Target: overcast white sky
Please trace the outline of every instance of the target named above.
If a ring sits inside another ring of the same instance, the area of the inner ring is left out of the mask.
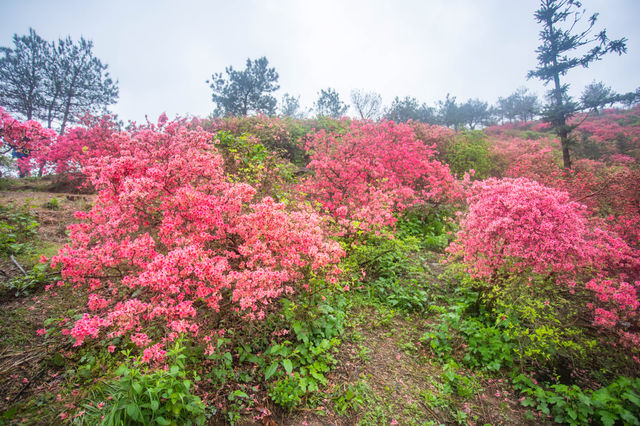
[[[381,93],[385,106],[396,96],[412,96],[430,105],[450,93],[462,101],[476,97],[491,103],[524,85],[541,95],[545,90],[539,82],[526,80],[526,72],[536,65],[535,50],[538,45],[538,27],[532,18],[538,0],[328,0],[318,1],[292,0],[184,1],[146,0],[72,1],[0,0],[0,46],[12,46],[11,36],[27,34],[29,26],[48,41],[69,35],[75,40],[81,36],[94,41],[94,54],[108,65],[111,75],[119,81],[120,99],[112,108],[123,119],[142,121],[146,113],[153,119],[160,114],[206,116],[213,110],[210,88],[205,82],[213,72],[223,72],[228,65],[243,69],[247,58],[265,56],[280,75],[278,99],[286,92],[300,96],[304,107],[311,107],[321,88],[334,87],[346,102],[351,90],[356,88]],[[621,56],[608,56],[588,69],[573,71],[567,79],[576,95],[593,79],[601,80],[621,92],[635,90],[640,84],[640,0],[585,0],[582,5],[590,12],[600,12],[598,27],[606,27],[611,38],[628,37],[628,54]]]

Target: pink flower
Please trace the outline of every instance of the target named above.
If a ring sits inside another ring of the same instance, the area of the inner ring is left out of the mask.
[[[167,352],[161,349],[162,345],[163,344],[159,343],[148,348],[143,351],[142,361],[149,363],[153,361],[159,362],[163,360],[166,353]]]

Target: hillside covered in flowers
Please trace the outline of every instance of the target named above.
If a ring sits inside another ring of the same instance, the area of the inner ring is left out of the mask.
[[[639,424],[640,412],[640,107],[573,116],[573,168],[564,169],[558,137],[542,122],[514,122],[468,131],[410,121],[252,117],[159,120],[125,127],[108,116],[92,119],[59,135],[33,121],[21,122],[0,108],[0,152],[5,153],[0,182],[0,253],[3,335],[0,339],[1,421],[94,424],[383,424],[502,423]]]

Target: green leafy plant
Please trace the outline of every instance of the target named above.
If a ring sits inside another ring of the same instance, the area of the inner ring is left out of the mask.
[[[39,225],[34,216],[30,214],[28,206],[17,207],[12,204],[4,206],[0,204],[0,256],[7,256],[28,253],[34,251],[34,245],[33,241],[37,235],[37,229]]]
[[[242,410],[248,406],[252,405],[252,401],[249,395],[241,389],[237,389],[232,392],[227,397],[229,404],[226,410],[226,417],[230,424],[233,425],[239,420],[241,419],[241,414]]]
[[[428,309],[430,299],[427,290],[429,284],[425,279],[424,259],[420,250],[420,239],[414,236],[402,238],[371,237],[353,249],[345,263],[348,270],[352,271],[354,285],[360,286],[359,282],[367,283],[359,289],[364,292],[372,299],[376,299],[390,307],[410,312],[414,311],[423,312]]]
[[[302,399],[306,393],[305,389],[305,383],[299,374],[292,374],[291,376],[287,376],[271,384],[269,390],[269,395],[274,402],[282,407],[286,410],[291,410],[296,407],[301,403]]]
[[[44,207],[51,210],[58,210],[60,209],[60,205],[59,200],[55,197],[52,198],[44,204]]]
[[[475,173],[475,178],[480,179],[484,179],[488,177],[492,174],[494,161],[492,161],[490,150],[490,144],[485,133],[481,131],[467,131],[459,133],[455,136],[453,141],[447,148],[444,154],[445,160],[449,165],[453,173],[460,178],[466,173],[473,169]]]
[[[453,232],[456,226],[453,218],[455,215],[452,209],[441,206],[426,208],[423,206],[406,209],[396,223],[397,237],[402,239],[412,236],[418,238],[422,249],[434,251],[442,251],[448,246],[453,236]]]
[[[228,172],[230,179],[234,181],[249,183],[262,193],[268,194],[279,199],[287,198],[287,188],[295,179],[293,172],[295,168],[291,163],[283,160],[276,152],[272,151],[256,137],[249,133],[239,135],[235,135],[228,131],[220,131],[215,135],[225,159],[225,168]]]
[[[428,312],[433,301],[435,284],[427,280],[427,260],[434,254],[426,252],[434,250],[438,251],[447,246],[451,237],[449,233],[453,226],[450,215],[445,209],[437,208],[427,209],[423,206],[406,210],[397,220],[395,235],[370,235],[349,247],[349,254],[344,263],[344,269],[351,275],[352,286],[373,299],[393,309],[406,312]]]
[[[487,325],[476,319],[468,319],[463,322],[461,331],[465,338],[466,344],[466,353],[463,360],[466,364],[475,367],[483,368],[492,371],[499,371],[503,366],[511,367],[514,361],[513,352],[515,345],[502,328]]]
[[[640,425],[640,378],[631,379],[626,377],[620,377],[609,385],[595,390],[582,389],[576,385],[554,384],[546,388],[538,385],[530,378],[520,374],[514,378],[514,387],[526,396],[520,403],[526,407],[534,407],[542,413],[552,417],[555,422],[575,425],[599,423],[609,426],[619,422],[631,425]]]
[[[233,368],[233,357],[231,352],[227,347],[230,342],[230,339],[221,337],[216,339],[215,344],[215,350],[206,355],[208,360],[212,361],[213,366],[207,376],[207,378],[211,380],[216,384],[222,386],[235,377],[235,374]]]
[[[477,383],[471,378],[463,374],[458,374],[458,366],[454,361],[450,361],[444,365],[443,371],[441,376],[444,387],[445,393],[449,394],[453,393],[463,398],[470,398],[478,389]]]
[[[49,264],[43,263],[36,263],[26,276],[17,276],[12,278],[3,284],[6,290],[14,293],[15,297],[29,294],[36,289],[41,287],[52,279],[52,275],[50,273]]]
[[[109,397],[102,403],[84,404],[85,415],[84,421],[92,424],[111,425],[129,424],[188,425],[203,425],[205,421],[205,406],[199,397],[192,394],[193,381],[188,379],[185,364],[186,356],[182,353],[185,347],[178,341],[167,353],[169,367],[167,371],[162,369],[152,370],[138,359],[129,356],[130,362],[121,365],[115,373],[119,378],[107,384],[102,393]],[[194,376],[193,380],[198,381],[200,377]]]
[[[466,294],[457,304],[440,313],[440,322],[434,325],[423,337],[423,343],[428,344],[436,354],[464,353],[462,361],[469,366],[495,371],[504,367],[517,368],[522,372],[533,369],[551,374],[559,373],[567,376],[574,370],[590,370],[591,380],[601,381],[610,379],[611,373],[603,374],[598,372],[617,367],[617,374],[624,374],[631,360],[621,351],[607,351],[605,346],[598,343],[598,339],[581,326],[579,303],[589,296],[577,287],[573,292],[567,291],[547,277],[535,274],[523,275],[505,273],[499,276],[501,283],[492,285],[484,281],[470,277],[463,269],[462,264],[450,263],[443,277],[457,286],[455,291],[460,295]]]
[[[269,385],[269,394],[273,401],[288,410],[297,407],[308,394],[319,391],[321,387],[327,384],[326,375],[337,362],[333,354],[337,347],[341,342],[338,337],[342,332],[346,314],[344,297],[338,294],[327,294],[322,301],[322,296],[313,295],[307,300],[302,299],[296,303],[290,300],[283,300],[284,307],[282,312],[285,320],[293,332],[292,339],[273,344],[264,352],[264,380],[278,379]]]
[[[365,395],[368,390],[365,382],[361,381],[354,384],[344,384],[337,389],[334,393],[332,399],[334,403],[334,409],[338,414],[343,415],[350,410],[356,411],[359,408],[365,404]]]
[[[509,367],[513,365],[514,359],[513,353],[516,346],[502,324],[490,324],[490,317],[483,312],[471,312],[477,307],[478,297],[477,293],[462,290],[458,292],[458,303],[448,308],[440,308],[439,322],[433,325],[431,330],[427,332],[420,338],[420,342],[429,346],[435,355],[446,360],[451,359],[455,351],[464,353],[462,360],[466,365],[491,371],[497,371],[505,366]]]

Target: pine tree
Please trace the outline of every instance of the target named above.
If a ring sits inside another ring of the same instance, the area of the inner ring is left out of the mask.
[[[528,78],[537,78],[543,81],[545,85],[552,83],[552,87],[548,93],[549,103],[545,106],[542,119],[551,124],[555,132],[560,138],[565,169],[571,169],[570,144],[571,140],[570,135],[575,126],[568,124],[569,119],[577,112],[584,110],[585,106],[574,100],[568,93],[569,85],[561,80],[569,71],[577,67],[587,68],[592,63],[599,60],[608,53],[626,54],[626,38],[610,40],[605,29],[595,34],[594,29],[598,16],[596,12],[588,18],[586,28],[581,31],[577,29],[585,14],[580,1],[572,0],[541,0],[540,7],[534,14],[535,20],[543,27],[539,34],[542,44],[536,49],[538,64],[536,69],[529,71]]]

